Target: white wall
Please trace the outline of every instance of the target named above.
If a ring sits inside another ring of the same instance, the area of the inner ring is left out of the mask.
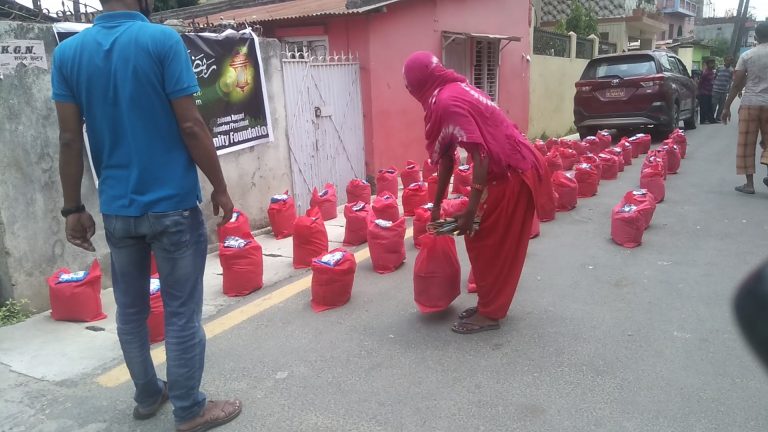
[[[573,126],[573,99],[575,92],[575,86],[589,60],[533,55],[531,63],[530,103],[528,136],[532,139],[545,134],[551,137],[558,137],[566,135]]]

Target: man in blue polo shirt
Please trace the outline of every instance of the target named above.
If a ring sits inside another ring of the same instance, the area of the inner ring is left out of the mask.
[[[148,22],[153,0],[102,0],[104,13],[96,18],[94,26],[63,42],[54,52],[52,84],[60,128],[60,174],[62,182],[67,239],[74,245],[93,252],[94,220],[81,203],[81,182],[84,168],[82,121],[87,123],[92,160],[99,182],[99,197],[107,241],[111,252],[114,293],[117,306],[117,328],[122,351],[136,389],[133,416],[140,420],[154,416],[169,397],[173,405],[177,432],[205,431],[230,421],[242,411],[239,400],[209,401],[199,389],[204,367],[205,337],[201,322],[204,272],[207,248],[206,230],[199,204],[201,200],[196,165],[214,186],[211,198],[215,216],[223,210],[222,224],[231,218],[233,207],[208,128],[199,114],[192,95],[199,90],[186,47],[174,29]],[[154,252],[160,276],[166,323],[167,383],[158,379],[150,354],[146,321],[149,311],[150,252]]]

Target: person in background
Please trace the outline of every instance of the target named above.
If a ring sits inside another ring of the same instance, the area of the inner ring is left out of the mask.
[[[135,388],[133,417],[138,420],[152,418],[170,398],[178,432],[201,432],[229,422],[242,412],[239,400],[208,400],[199,389],[204,368],[206,339],[202,324],[203,278],[207,252],[206,226],[199,205],[201,197],[197,166],[213,185],[212,200],[214,216],[223,210],[222,225],[232,217],[233,206],[208,127],[199,114],[193,94],[199,91],[189,54],[179,34],[171,28],[148,22],[154,0],[102,0],[103,12],[95,20],[93,26],[62,42],[55,50],[52,69],[52,97],[56,105],[59,126],[60,154],[59,166],[63,192],[66,237],[71,244],[92,252],[95,222],[81,201],[81,182],[83,174],[83,119],[87,124],[93,166],[99,181],[98,193],[107,242],[111,251],[112,278],[117,311],[117,331],[124,358]],[[164,308],[168,383],[158,379],[150,352],[146,320],[150,311],[149,296],[151,251],[156,256]]]
[[[747,194],[755,194],[753,178],[755,171],[755,159],[758,136],[762,136],[763,142],[768,136],[768,22],[764,21],[756,26],[755,35],[758,45],[741,55],[735,68],[734,79],[722,116],[722,121],[727,124],[731,117],[731,106],[737,95],[743,91],[739,112],[737,151],[737,174],[746,176],[746,184],[735,187],[736,191]],[[761,163],[768,165],[768,152],[763,148]],[[767,186],[768,181],[764,180]]]
[[[715,60],[711,58],[705,61],[705,65],[698,83],[698,96],[700,112],[700,124],[709,124],[714,122],[714,117],[712,105],[713,86],[715,75],[714,70],[715,64]]]
[[[458,217],[459,234],[464,236],[478,291],[477,306],[469,308],[461,313],[451,330],[460,334],[471,334],[500,328],[499,321],[506,317],[515,293],[524,266],[534,215],[538,206],[543,214],[554,205],[547,167],[542,157],[528,142],[519,130],[485,93],[469,84],[466,78],[443,66],[433,54],[428,52],[416,52],[408,58],[403,69],[407,89],[425,110],[425,133],[428,154],[431,160],[439,163],[437,196],[432,216],[433,221],[439,220],[441,204],[454,170],[454,154],[458,146],[468,151],[474,164],[470,200],[467,211]],[[480,217],[479,229],[475,232],[474,226],[476,216]]]
[[[719,123],[722,116],[725,101],[731,86],[733,75],[733,57],[729,56],[725,56],[723,67],[718,68],[715,74],[712,95],[712,108],[715,113],[714,116],[714,122]]]

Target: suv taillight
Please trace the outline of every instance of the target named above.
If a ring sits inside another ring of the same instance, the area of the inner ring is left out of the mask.
[[[592,90],[592,86],[588,85],[583,82],[577,82],[576,81],[575,86],[578,92],[589,92]]]
[[[655,76],[647,77],[649,78],[640,82],[641,86],[646,87],[651,87],[657,85],[658,85],[664,81],[665,77],[664,75],[653,75]]]

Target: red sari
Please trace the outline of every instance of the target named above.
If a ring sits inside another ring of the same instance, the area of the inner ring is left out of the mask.
[[[537,211],[544,221],[553,218],[555,208],[550,178],[543,158],[530,144],[518,129],[485,93],[470,85],[465,78],[442,66],[432,53],[420,52],[412,55],[405,64],[404,73],[408,90],[424,106],[425,116],[427,150],[433,163],[444,157],[452,157],[457,145],[470,152],[477,151],[489,160],[487,188],[478,210],[481,219],[479,230],[472,236],[465,239],[477,286],[479,313],[487,318],[499,320],[506,316],[517,288],[525,260],[534,215]]]

